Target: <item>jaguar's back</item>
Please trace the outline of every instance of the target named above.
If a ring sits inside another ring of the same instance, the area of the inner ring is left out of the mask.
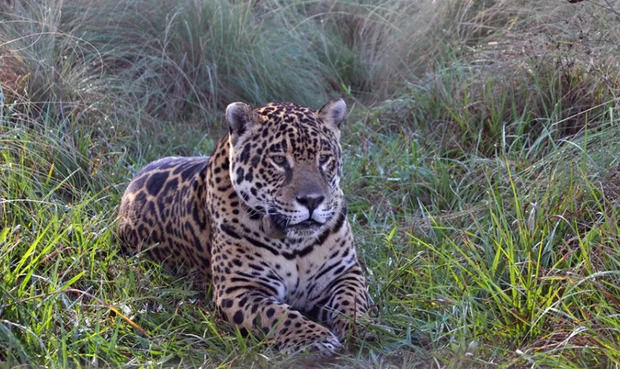
[[[210,223],[205,209],[206,173],[209,157],[167,157],[148,164],[135,177],[128,186],[123,196],[119,210],[120,216],[119,235],[126,250],[134,253],[144,250],[153,259],[162,261],[169,269],[189,271],[202,279],[207,279],[211,276],[210,255]]]

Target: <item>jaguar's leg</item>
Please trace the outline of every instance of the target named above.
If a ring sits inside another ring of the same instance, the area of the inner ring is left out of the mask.
[[[268,334],[267,339],[274,340],[276,349],[288,354],[307,349],[311,351],[318,351],[325,354],[331,354],[341,347],[339,339],[326,327],[307,318],[300,313],[264,291],[264,286],[256,285],[248,288],[237,289],[216,295],[216,304],[225,318],[240,327],[250,330],[261,330]]]
[[[351,324],[361,320],[368,320],[367,312],[368,310],[368,297],[364,275],[359,264],[356,264],[332,282],[324,292],[321,301],[316,305],[319,310],[318,317],[319,321],[326,323],[341,340],[345,338],[349,329],[352,328]]]

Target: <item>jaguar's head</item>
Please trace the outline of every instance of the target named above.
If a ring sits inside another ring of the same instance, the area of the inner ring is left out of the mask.
[[[342,164],[339,127],[346,115],[346,103],[341,99],[330,101],[317,111],[291,103],[271,103],[261,108],[253,109],[246,104],[238,102],[230,104],[226,110],[226,117],[229,127],[230,177],[236,192],[250,209],[263,215],[263,229],[272,237],[304,238],[317,236],[335,222],[344,207],[344,197],[339,186]]]

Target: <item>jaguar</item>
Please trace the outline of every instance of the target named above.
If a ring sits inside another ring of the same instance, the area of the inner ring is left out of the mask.
[[[357,256],[340,181],[342,173],[341,125],[347,114],[346,102],[336,98],[317,110],[291,103],[271,103],[255,109],[242,102],[231,103],[226,109],[227,132],[218,142],[209,157],[167,157],[148,164],[131,180],[122,198],[119,210],[119,235],[125,250],[134,253],[142,252],[167,267],[213,284],[214,303],[219,314],[245,332],[263,332],[279,351],[289,354],[307,350],[329,355],[341,349],[347,336],[367,314],[369,302],[366,280]]]

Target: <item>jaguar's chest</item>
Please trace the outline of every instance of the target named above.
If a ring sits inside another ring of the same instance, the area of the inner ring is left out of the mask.
[[[355,259],[350,257],[356,253],[351,248],[351,244],[347,242],[335,242],[343,237],[332,234],[321,244],[315,242],[304,248],[300,248],[291,252],[282,252],[278,258],[271,258],[268,262],[272,267],[275,277],[278,281],[277,288],[280,300],[300,310],[310,309],[323,292],[338,275],[348,268]]]
[[[282,271],[281,275],[282,279],[281,290],[279,291],[281,295],[281,300],[297,308],[301,308],[309,302],[312,298],[312,289],[317,288],[319,291],[321,286],[320,280],[315,279],[320,267],[320,262],[306,257],[288,261],[281,266]]]

